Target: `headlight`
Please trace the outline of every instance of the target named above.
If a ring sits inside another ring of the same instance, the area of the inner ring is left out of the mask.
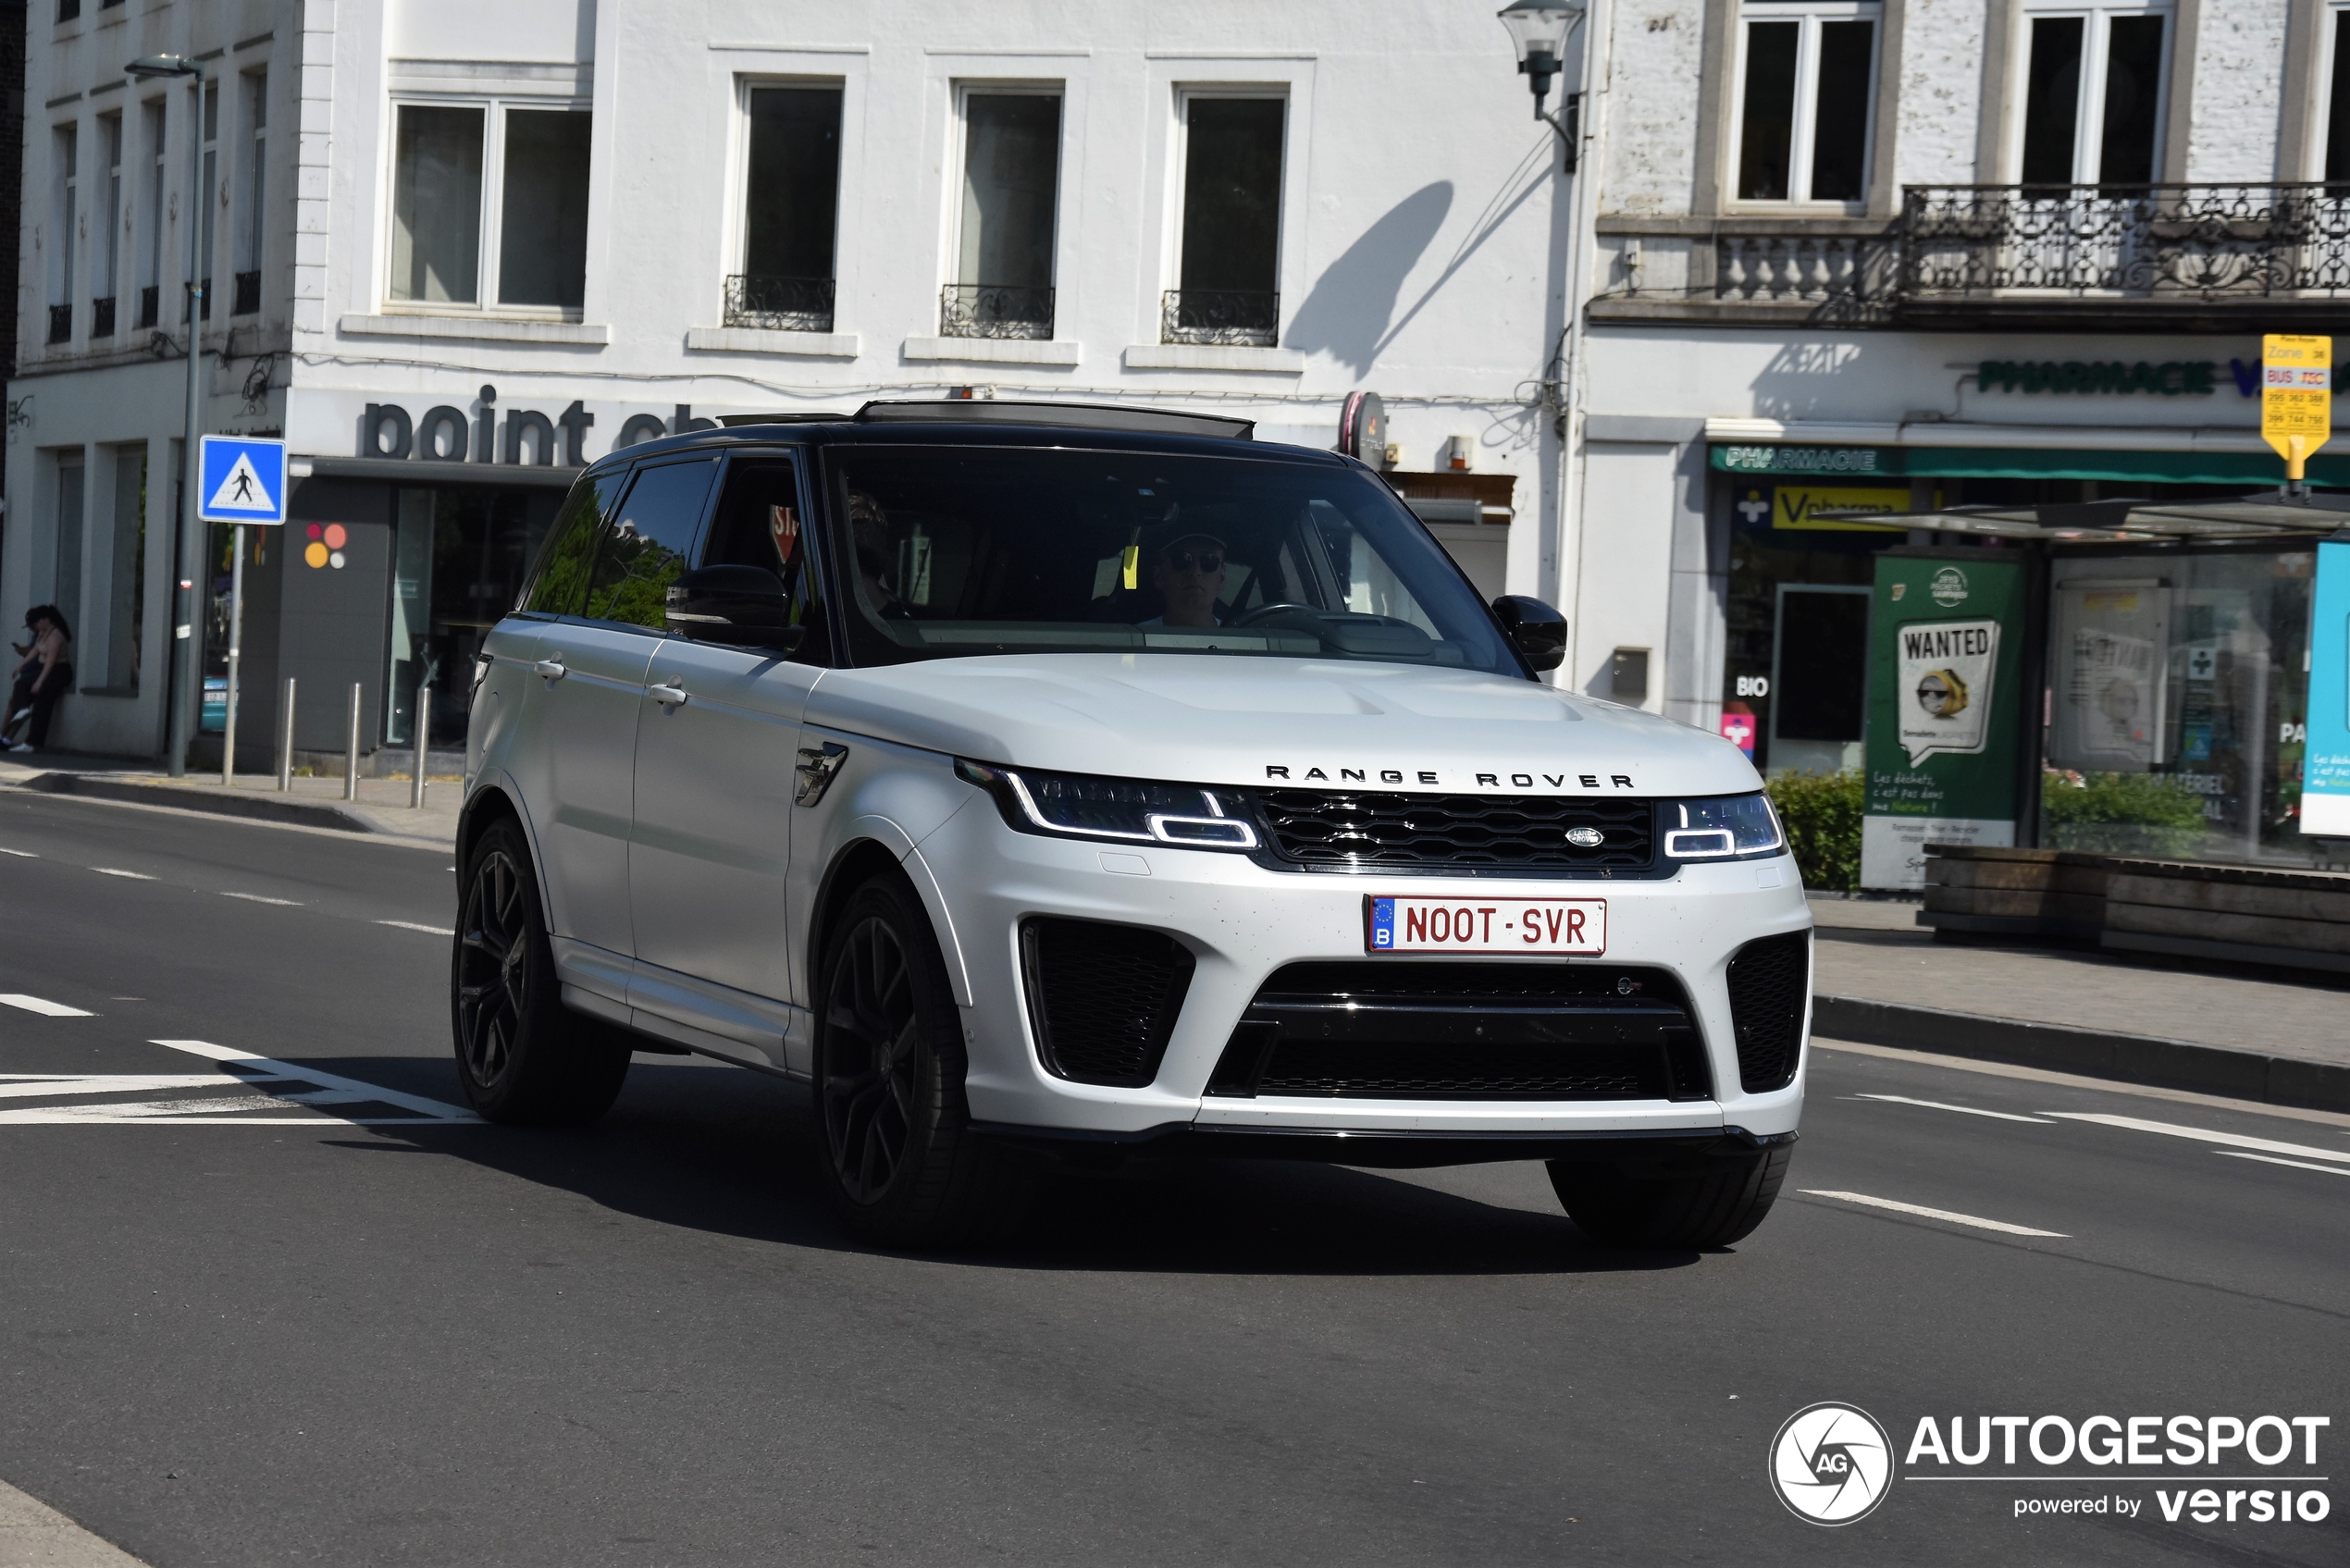
[[[1670,859],[1713,859],[1758,857],[1781,852],[1785,843],[1783,832],[1765,794],[1755,794],[1667,802],[1665,806],[1664,853]]]
[[[1230,850],[1254,850],[1259,840],[1251,823],[1230,813],[1240,804],[1202,786],[1045,772],[957,759],[957,775],[993,795],[1008,823],[1019,831],[1056,836]]]

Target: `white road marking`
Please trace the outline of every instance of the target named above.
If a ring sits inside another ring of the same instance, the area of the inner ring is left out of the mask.
[[[409,921],[391,920],[379,920],[374,922],[380,925],[447,937],[454,937],[453,930]]]
[[[228,1077],[216,1073],[205,1075],[134,1075],[80,1076],[29,1081],[0,1082],[0,1099],[65,1097],[134,1092],[151,1093],[159,1090],[231,1086],[256,1080]]]
[[[242,1063],[268,1073],[310,1082],[322,1088],[347,1091],[373,1102],[389,1105],[446,1121],[471,1123],[480,1120],[472,1112],[445,1102],[404,1093],[198,1040],[155,1040],[149,1043],[225,1063]]]
[[[128,870],[99,867],[94,867],[91,870],[100,874],[133,880],[155,881],[155,877]]]
[[[2319,1124],[2331,1128],[2350,1129],[2350,1114],[2234,1098],[1941,1054],[1858,1043],[1815,1035],[1811,1043],[1820,1051],[1864,1056],[1983,1076],[1991,1076],[2134,1098],[2159,1100],[2242,1115]]]
[[[223,893],[223,896],[267,905],[285,907],[303,907],[301,902],[241,892],[229,891]]]
[[[31,1496],[5,1483],[0,1483],[0,1543],[5,1543],[9,1563],[39,1563],[53,1568],[145,1568],[142,1562]]]
[[[2047,1112],[2049,1117],[2183,1138],[2232,1147],[2340,1162],[2350,1162],[2350,1151],[2335,1150],[2102,1113],[2077,1113]]]
[[[12,848],[0,847],[0,854],[19,858],[41,858],[37,854]]]
[[[49,1017],[85,1017],[95,1016],[87,1011],[23,994],[0,994],[0,1005],[5,1005]]]
[[[2350,1168],[2333,1165],[2322,1165],[2238,1150],[2214,1150],[2215,1153],[2226,1157],[2234,1157],[2306,1170],[2350,1176]]]
[[[1807,1195],[1818,1196],[2010,1234],[2054,1239],[2068,1239],[2064,1234],[1849,1191],[1812,1190],[1800,1190]]]
[[[149,1042],[220,1064],[220,1070],[211,1074],[0,1075],[0,1099],[68,1099],[79,1096],[177,1090],[218,1089],[246,1091],[266,1084],[296,1083],[307,1086],[298,1093],[274,1091],[74,1105],[50,1104],[0,1109],[0,1126],[110,1123],[123,1125],[402,1126],[478,1124],[479,1117],[453,1105],[204,1042],[182,1040]],[[413,1114],[395,1117],[342,1117],[316,1109],[306,1115],[255,1114],[369,1104],[393,1106]]]
[[[1876,1093],[1860,1093],[1849,1098],[1902,1104],[2000,1119],[2043,1125],[2051,1125],[2045,1117],[2013,1114],[1899,1095]]]

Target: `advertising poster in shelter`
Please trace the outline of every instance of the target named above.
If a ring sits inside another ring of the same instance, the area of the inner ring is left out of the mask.
[[[2307,737],[2300,809],[2300,831],[2307,835],[2350,837],[2350,542],[2327,541],[2319,543],[2312,610]]]
[[[1864,888],[1899,891],[1923,886],[1925,844],[2006,846],[2016,843],[2019,750],[2030,720],[2022,695],[2024,577],[2022,564],[1984,550],[1942,557],[1890,553],[1876,557],[1871,652],[1867,769],[1861,877]]]

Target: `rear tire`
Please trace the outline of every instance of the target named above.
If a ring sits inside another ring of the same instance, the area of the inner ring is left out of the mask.
[[[1748,1237],[1768,1216],[1791,1160],[1792,1146],[1780,1143],[1747,1156],[1710,1160],[1709,1168],[1691,1174],[1553,1160],[1548,1166],[1552,1183],[1569,1216],[1592,1241],[1603,1246],[1660,1249],[1718,1248]]]
[[[564,1007],[528,848],[516,823],[503,820],[484,830],[467,864],[451,971],[452,1030],[458,1075],[467,1101],[486,1120],[514,1125],[577,1126],[592,1122],[607,1111],[622,1088],[633,1049],[625,1031]]]
[[[892,870],[872,878],[851,894],[827,935],[816,1008],[815,1089],[818,1177],[842,1226],[860,1240],[886,1247],[917,1249],[983,1241],[1014,1224],[1028,1196],[1028,1173],[1008,1151],[971,1133],[963,1088],[966,1064],[959,1017],[930,921],[910,883]]]

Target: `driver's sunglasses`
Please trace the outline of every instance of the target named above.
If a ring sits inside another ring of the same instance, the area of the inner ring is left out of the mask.
[[[1224,558],[1220,550],[1194,551],[1190,550],[1169,551],[1166,559],[1170,570],[1188,573],[1195,570],[1203,574],[1213,573],[1221,569]]]

